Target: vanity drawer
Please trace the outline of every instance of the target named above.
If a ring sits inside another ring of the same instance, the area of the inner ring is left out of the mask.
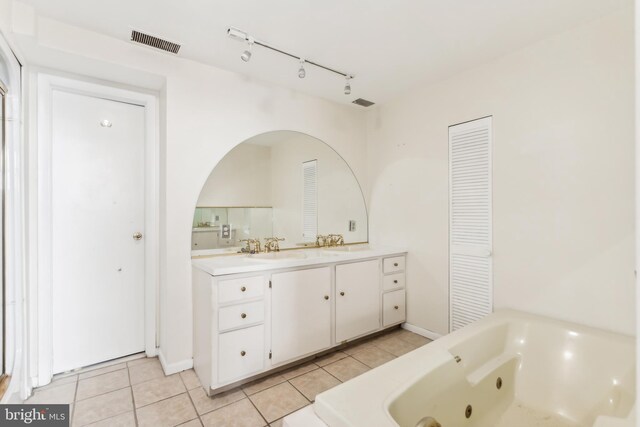
[[[405,320],[406,314],[405,291],[406,290],[403,289],[383,294],[383,326],[387,326],[401,322]]]
[[[383,261],[383,272],[386,274],[395,272],[404,271],[405,267],[405,256],[398,256],[400,257],[385,258]]]
[[[405,288],[405,273],[396,273],[394,274],[387,275],[383,277],[383,291],[399,288]]]
[[[255,302],[235,305],[224,307],[219,309],[219,330],[223,331],[231,329],[261,322],[264,320],[264,301],[257,301]]]
[[[218,383],[225,383],[245,377],[253,373],[260,371],[264,368],[264,325],[260,325],[226,333],[219,334],[219,348]]]
[[[219,281],[218,284],[218,297],[219,303],[225,303],[258,297],[262,296],[264,292],[264,276],[254,276],[238,279],[234,279]]]

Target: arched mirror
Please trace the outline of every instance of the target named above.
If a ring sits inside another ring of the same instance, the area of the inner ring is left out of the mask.
[[[194,214],[192,236],[192,254],[197,255],[239,252],[246,248],[246,240],[252,239],[281,238],[279,245],[281,249],[315,246],[317,235],[342,235],[345,244],[368,242],[367,210],[359,183],[345,160],[325,143],[308,135],[291,131],[276,131],[255,136],[238,145],[223,158],[212,171],[201,191]]]

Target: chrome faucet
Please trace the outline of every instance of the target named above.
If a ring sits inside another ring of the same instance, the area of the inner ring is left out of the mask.
[[[280,241],[284,241],[285,239],[283,238],[271,237],[270,238],[266,238],[264,239],[265,241],[264,250],[267,254],[268,253],[273,251],[276,252],[280,251],[279,244]]]

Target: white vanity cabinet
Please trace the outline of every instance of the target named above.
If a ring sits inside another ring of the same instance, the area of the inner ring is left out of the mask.
[[[335,336],[338,344],[380,329],[380,259],[336,265],[335,290]]]
[[[219,393],[274,369],[283,368],[350,341],[405,321],[405,253],[364,250],[355,254],[316,256],[309,260],[260,264],[251,262],[251,258],[239,256],[213,258],[193,261],[194,368],[207,394]]]
[[[271,341],[272,363],[276,365],[327,349],[331,347],[331,274],[330,267],[323,267],[272,274],[271,279]]]

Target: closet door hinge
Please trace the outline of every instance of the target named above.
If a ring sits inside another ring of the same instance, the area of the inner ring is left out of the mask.
[[[272,286],[272,282],[273,281],[269,280],[269,287],[271,290]]]
[[[269,354],[269,359],[272,359],[272,351],[270,351]]]

